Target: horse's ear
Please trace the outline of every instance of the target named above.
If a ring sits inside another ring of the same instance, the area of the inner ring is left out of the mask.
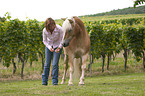
[[[65,18],[61,18],[61,20],[65,21],[67,19]]]
[[[68,19],[71,24],[73,23],[73,20],[69,19]]]

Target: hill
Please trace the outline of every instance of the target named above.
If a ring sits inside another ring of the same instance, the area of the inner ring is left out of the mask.
[[[135,7],[130,7],[122,9],[114,10],[113,10],[109,12],[105,12],[96,14],[84,15],[85,18],[86,17],[91,17],[100,16],[113,15],[120,15],[133,14],[145,14],[145,6],[141,6],[134,8]],[[79,16],[82,17],[83,17],[83,16]]]

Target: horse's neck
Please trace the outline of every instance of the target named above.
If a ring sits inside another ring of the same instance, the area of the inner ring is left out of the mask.
[[[77,35],[76,38],[85,38],[87,36],[87,32],[83,26],[83,28],[77,24],[76,25],[75,27],[77,28],[75,28],[76,34]]]

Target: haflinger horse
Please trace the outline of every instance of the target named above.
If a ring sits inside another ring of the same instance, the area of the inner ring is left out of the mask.
[[[90,39],[88,34],[83,23],[78,17],[74,16],[75,17],[65,19],[63,23],[62,28],[64,32],[63,42],[62,43],[64,50],[65,57],[64,60],[65,65],[64,68],[64,72],[61,84],[64,84],[65,83],[67,68],[68,70],[68,62],[70,65],[69,64],[70,68],[70,71],[69,69],[70,75],[69,84],[67,85],[73,85],[73,81],[72,83],[73,77],[72,77],[74,70],[75,72],[75,67],[73,66],[76,66],[81,69],[81,73],[80,76],[81,74],[79,85],[84,85],[84,77],[86,65],[87,58],[89,53],[90,47]],[[74,63],[75,58],[79,58],[79,62],[76,63],[80,63],[78,64]],[[74,65],[75,64],[77,65]]]

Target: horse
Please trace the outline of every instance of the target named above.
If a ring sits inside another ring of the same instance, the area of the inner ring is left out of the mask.
[[[64,51],[64,72],[61,84],[65,84],[66,77],[66,73],[68,68],[68,62],[70,66],[70,68],[69,73],[70,71],[70,76],[69,80],[68,85],[73,85],[73,75],[72,77],[74,70],[75,72],[75,67],[73,66],[78,66],[76,67],[80,68],[81,74],[80,78],[79,85],[84,85],[84,77],[86,65],[87,58],[89,54],[90,48],[90,38],[85,28],[84,24],[80,19],[79,17],[75,16],[74,16],[70,18],[63,19],[61,20],[65,20],[64,21],[62,25],[62,28],[64,32],[64,36],[62,42],[63,47]],[[74,63],[75,58],[79,60],[80,63],[78,64]]]

